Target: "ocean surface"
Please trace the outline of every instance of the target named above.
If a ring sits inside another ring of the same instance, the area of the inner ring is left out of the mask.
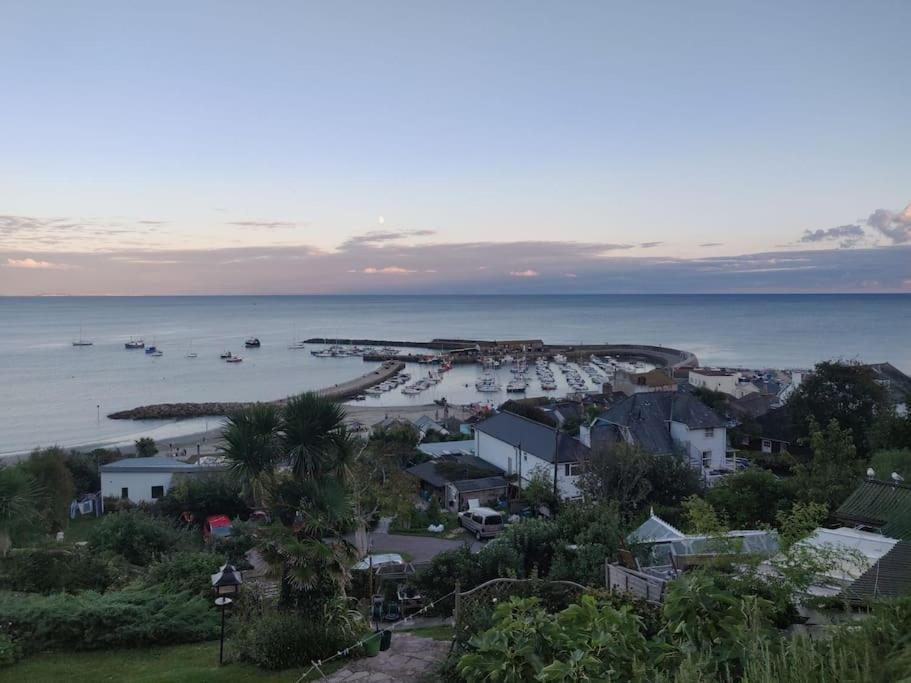
[[[159,402],[268,400],[358,377],[372,366],[358,358],[315,358],[306,350],[288,350],[290,342],[318,336],[426,341],[435,338],[539,338],[552,343],[638,343],[670,346],[694,352],[705,365],[800,368],[831,358],[888,361],[911,374],[911,295],[595,295],[587,296],[327,296],[28,298],[0,298],[0,457],[48,445],[124,444],[147,433],[158,439],[217,428],[218,419],[150,422],[111,421],[106,413]],[[423,404],[444,396],[454,403],[506,398],[475,393],[474,381],[482,370],[473,367],[455,368],[440,385],[411,398],[395,390],[360,405]],[[164,351],[158,359],[123,347],[129,337],[140,337]],[[225,349],[244,355],[245,362],[229,366],[218,358]],[[262,340],[262,349],[244,349],[242,341],[252,335]],[[426,367],[408,367],[415,377],[426,374]],[[80,335],[94,346],[72,347]]]

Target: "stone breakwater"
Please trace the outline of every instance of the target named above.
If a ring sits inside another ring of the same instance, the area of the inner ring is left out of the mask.
[[[257,402],[204,402],[200,403],[169,403],[148,405],[109,414],[109,419],[180,419],[229,415]],[[349,381],[320,389],[316,391],[319,395],[336,400],[344,400],[360,393],[372,386],[379,384],[405,369],[405,364],[398,361],[387,361],[379,368]],[[264,402],[279,405],[284,403],[286,399]]]

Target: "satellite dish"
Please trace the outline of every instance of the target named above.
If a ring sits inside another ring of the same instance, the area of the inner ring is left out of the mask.
[[[869,478],[874,478],[875,476],[875,471],[872,467],[868,467],[866,471],[866,476]]]
[[[893,481],[897,483],[901,483],[904,481],[904,477],[895,472],[892,472],[891,477]]]

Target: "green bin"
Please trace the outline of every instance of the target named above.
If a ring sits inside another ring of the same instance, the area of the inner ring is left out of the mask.
[[[368,637],[364,642],[365,652],[368,657],[374,657],[378,655],[380,651],[382,638],[382,632],[375,632]]]

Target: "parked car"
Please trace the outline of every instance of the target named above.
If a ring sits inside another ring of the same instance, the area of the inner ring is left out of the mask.
[[[226,538],[230,535],[232,526],[231,520],[225,515],[212,515],[207,518],[203,526],[203,535],[206,541],[215,541]]]
[[[490,508],[480,507],[476,507],[468,510],[459,514],[459,524],[471,533],[473,533],[478,540],[485,538],[492,538],[500,534],[504,528],[504,522],[501,513]]]

